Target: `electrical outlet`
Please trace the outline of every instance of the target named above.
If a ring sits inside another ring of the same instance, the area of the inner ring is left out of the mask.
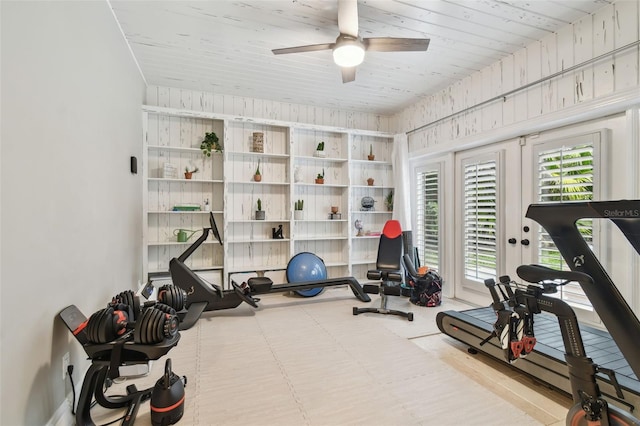
[[[62,360],[62,379],[65,380],[67,376],[67,371],[70,364],[70,356],[69,352],[67,352],[63,355]]]

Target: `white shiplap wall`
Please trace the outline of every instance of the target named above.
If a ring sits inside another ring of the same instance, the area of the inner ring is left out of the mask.
[[[314,106],[280,102],[228,95],[216,94],[211,92],[197,91],[155,86],[150,86],[147,90],[147,101],[148,105],[243,116],[247,117],[269,119],[355,129],[389,132],[391,128],[390,123],[390,117],[384,115],[341,110]]]
[[[520,124],[578,106],[619,94],[625,94],[627,98],[640,98],[639,57],[638,45],[561,75],[477,108],[473,107],[492,98],[506,93],[640,40],[639,32],[640,14],[639,2],[622,0],[610,5],[530,45],[433,95],[429,96],[394,116],[397,131],[410,132],[415,128],[425,127],[409,135],[409,151],[418,154],[428,154],[437,145],[455,146],[457,141],[464,142],[491,131],[507,127],[517,128]],[[469,108],[473,109],[457,114]]]

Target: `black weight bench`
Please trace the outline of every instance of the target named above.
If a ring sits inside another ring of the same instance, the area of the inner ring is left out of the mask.
[[[408,321],[413,321],[413,313],[390,309],[387,306],[388,301],[387,296],[401,296],[401,289],[400,284],[403,280],[403,275],[401,262],[403,250],[403,238],[400,223],[396,220],[390,220],[386,222],[380,237],[376,265],[376,269],[368,271],[367,278],[371,280],[380,280],[379,285],[366,284],[362,287],[365,293],[374,294],[379,294],[381,298],[380,308],[363,308],[353,307],[353,315],[358,315],[362,313],[372,313],[401,316],[408,319]]]

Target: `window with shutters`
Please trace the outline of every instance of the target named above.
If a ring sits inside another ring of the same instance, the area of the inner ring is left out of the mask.
[[[496,160],[480,162],[464,165],[464,268],[465,278],[482,281],[487,278],[495,278],[497,270],[496,234],[497,230],[496,217],[497,208],[496,195],[497,183]]]
[[[591,201],[594,197],[594,148],[593,143],[584,143],[571,146],[563,146],[537,152],[538,187],[537,195],[539,203],[575,202]],[[539,226],[538,241],[538,263],[555,269],[570,270],[549,235],[543,228]],[[560,297],[568,302],[589,308],[591,305],[578,283],[570,283],[564,286],[559,287]],[[583,219],[577,222],[577,226],[586,242],[593,250],[593,241],[594,225],[592,219]]]
[[[415,242],[414,246],[418,248],[418,254],[421,264],[440,270],[440,235],[439,212],[439,170],[418,171],[416,185],[417,192],[416,207],[416,225]]]

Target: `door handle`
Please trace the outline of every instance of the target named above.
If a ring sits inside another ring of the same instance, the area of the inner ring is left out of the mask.
[[[525,246],[528,246],[530,243],[531,242],[527,239],[523,239],[522,241],[521,239],[521,244]]]
[[[509,237],[508,242],[510,244],[515,245],[517,242],[516,238],[512,238],[514,237],[510,238]]]

